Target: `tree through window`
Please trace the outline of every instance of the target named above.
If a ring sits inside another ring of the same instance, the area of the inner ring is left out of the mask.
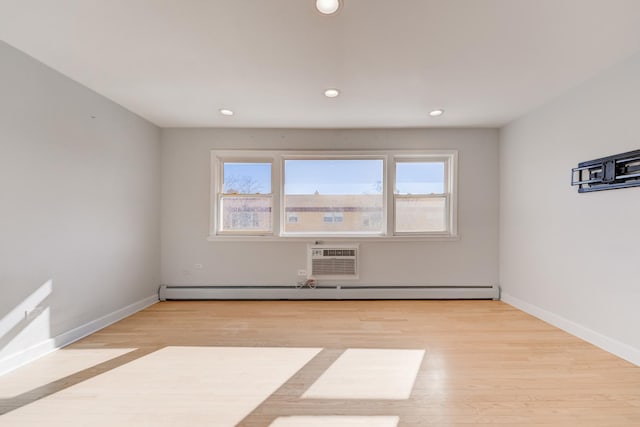
[[[220,232],[237,232],[268,233],[272,232],[272,214],[273,210],[271,184],[272,164],[264,162],[223,162],[222,191],[219,196],[220,203]]]

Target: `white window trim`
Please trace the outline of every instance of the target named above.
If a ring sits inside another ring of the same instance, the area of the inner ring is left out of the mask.
[[[253,237],[278,236],[276,226],[280,227],[275,220],[278,216],[278,200],[279,190],[275,191],[279,181],[275,180],[274,176],[277,166],[275,162],[276,156],[264,152],[239,150],[223,151],[211,150],[211,159],[210,202],[210,221],[209,240],[213,237],[217,238],[226,237],[230,237],[234,239],[238,237]],[[221,230],[220,222],[221,220],[221,200],[223,196],[228,194],[223,193],[221,186],[224,180],[223,177],[224,172],[223,167],[224,163],[271,163],[271,193],[260,194],[259,197],[270,197],[272,201],[272,224],[270,231],[255,231],[249,230],[225,231]]]
[[[211,150],[210,155],[211,172],[210,179],[210,198],[209,202],[210,220],[208,241],[250,241],[279,242],[328,240],[335,243],[360,241],[385,242],[412,241],[444,241],[459,240],[457,207],[458,189],[458,150],[452,150],[333,150],[311,151],[289,150]],[[342,232],[338,234],[326,233],[303,234],[297,233],[281,233],[281,226],[286,219],[282,194],[284,189],[284,159],[346,159],[383,158],[384,172],[383,193],[385,197],[383,211],[383,223],[386,227],[382,233]],[[395,161],[426,161],[435,159],[445,160],[445,178],[447,182],[444,189],[449,191],[447,200],[449,230],[444,232],[414,233],[394,233],[395,186]],[[268,233],[242,232],[222,233],[217,230],[219,217],[218,186],[222,179],[222,162],[270,162],[272,166],[271,186],[272,208],[272,231]]]

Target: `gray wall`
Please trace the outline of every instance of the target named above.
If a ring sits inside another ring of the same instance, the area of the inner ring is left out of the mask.
[[[160,168],[159,129],[122,108],[5,44],[0,41],[0,361],[43,341],[57,336],[155,294],[159,285],[160,237]],[[44,311],[33,319],[25,319],[24,310],[36,304],[43,305]]]
[[[174,285],[204,284],[209,285],[270,285],[295,284],[297,269],[306,268],[306,242],[207,242],[209,230],[210,149],[455,149],[459,150],[459,213],[458,222],[460,239],[455,241],[405,242],[368,242],[361,238],[361,267],[359,283],[389,285],[430,284],[496,284],[498,276],[498,174],[497,131],[489,129],[429,130],[422,129],[380,130],[164,129],[162,137],[162,283]],[[194,264],[203,264],[203,270],[195,269]]]
[[[640,363],[640,283],[638,274],[640,262],[640,225],[640,187],[581,194],[570,183],[570,170],[580,162],[640,148],[640,53],[632,58],[538,110],[506,126],[500,133],[501,198],[500,221],[500,283],[506,300],[594,342]]]

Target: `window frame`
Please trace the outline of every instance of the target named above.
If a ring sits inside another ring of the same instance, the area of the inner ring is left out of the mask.
[[[277,210],[274,198],[274,191],[276,183],[274,180],[274,163],[272,157],[240,156],[215,156],[215,160],[212,152],[211,184],[210,221],[210,236],[274,236],[275,221]],[[222,201],[225,196],[239,196],[267,198],[271,200],[271,223],[270,230],[224,230],[222,224],[223,219],[222,210],[223,205]],[[244,193],[224,193],[224,163],[267,163],[271,164],[271,193],[246,194]],[[215,200],[215,204],[211,203]]]
[[[321,239],[328,239],[333,242],[374,241],[458,240],[457,184],[458,178],[458,150],[452,150],[276,150],[254,150],[234,149],[218,150],[214,149],[210,151],[211,168],[209,208],[210,212],[209,233],[207,240],[212,241],[305,241]],[[383,159],[383,176],[382,191],[383,197],[382,224],[383,232],[348,232],[312,233],[284,232],[287,219],[284,204],[284,159],[300,160],[345,159]],[[445,177],[444,189],[446,196],[446,230],[439,232],[395,232],[395,204],[396,196],[396,164],[404,161],[430,162],[444,161],[445,169],[444,173]],[[243,163],[271,163],[271,232],[267,233],[251,231],[222,231],[219,223],[221,219],[219,191],[223,184],[223,164],[232,162]]]
[[[408,154],[402,155],[394,156],[393,160],[391,177],[393,191],[390,195],[392,199],[391,204],[391,208],[393,212],[393,223],[390,228],[395,236],[449,235],[455,235],[456,232],[455,227],[456,223],[454,210],[451,206],[456,206],[453,199],[457,193],[454,189],[453,185],[455,181],[452,169],[457,169],[455,164],[456,156],[450,154],[446,155],[420,154]],[[397,205],[396,201],[403,198],[407,199],[412,198],[426,199],[435,198],[445,198],[445,229],[442,231],[396,231]],[[396,193],[396,187],[397,167],[399,163],[443,163],[443,193],[417,194],[404,194]]]

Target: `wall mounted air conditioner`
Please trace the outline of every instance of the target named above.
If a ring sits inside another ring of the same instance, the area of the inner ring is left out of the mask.
[[[359,245],[349,244],[351,245],[308,245],[307,268],[307,278],[319,280],[346,280],[359,278]]]

